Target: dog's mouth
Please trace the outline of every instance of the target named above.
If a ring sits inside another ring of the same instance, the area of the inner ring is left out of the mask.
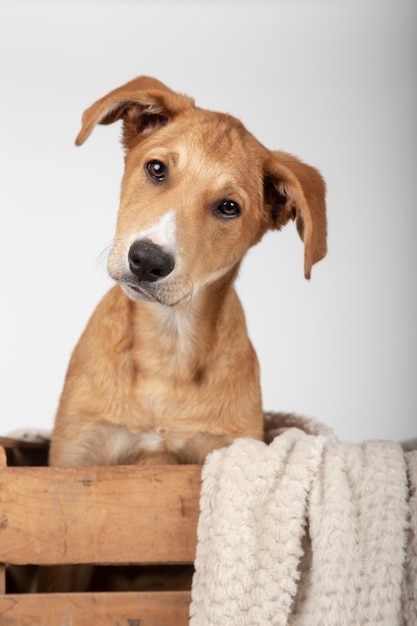
[[[163,281],[149,282],[143,281],[139,283],[129,280],[119,280],[118,282],[129,298],[137,302],[153,302],[158,303],[164,306],[174,306],[191,298],[193,289],[192,284],[189,280],[183,281],[175,281],[172,283],[169,281]]]
[[[148,290],[139,287],[138,285],[128,282],[121,281],[120,284],[121,286],[129,297],[134,300],[147,301],[154,301],[156,300],[154,296],[150,294]]]

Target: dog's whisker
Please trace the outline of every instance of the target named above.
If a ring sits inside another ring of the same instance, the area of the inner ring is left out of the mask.
[[[110,241],[103,249],[99,254],[96,259],[96,267],[99,268],[107,273],[107,266],[110,252],[113,246],[113,241]]]

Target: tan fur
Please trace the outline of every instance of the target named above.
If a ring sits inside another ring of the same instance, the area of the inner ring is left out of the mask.
[[[289,154],[266,150],[233,116],[198,109],[190,98],[173,92],[157,80],[142,76],[111,92],[86,110],[76,144],[83,143],[97,123],[108,124],[122,118],[125,165],[116,233],[107,268],[117,283],[98,305],[73,353],[56,418],[50,453],[51,465],[83,465],[125,463],[201,463],[209,451],[229,444],[237,437],[263,438],[263,419],[257,358],[247,335],[243,311],[233,286],[240,262],[249,247],[257,243],[268,229],[280,228],[293,218],[305,245],[305,275],[309,279],[312,265],[326,255],[325,187],[319,172]],[[136,240],[145,238],[170,254],[176,262],[173,271],[161,279],[131,288],[125,286],[134,282],[127,263],[128,249]],[[229,220],[218,216],[215,208],[226,199],[239,203],[242,214]],[[156,182],[148,176],[145,165],[154,159],[165,164],[168,173],[166,181]]]

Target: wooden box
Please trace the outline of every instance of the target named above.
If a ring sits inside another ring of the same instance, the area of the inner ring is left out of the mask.
[[[106,571],[109,566],[164,566],[164,572],[173,570],[181,564],[187,564],[191,572],[195,554],[201,480],[201,466],[190,466],[51,468],[46,466],[47,445],[24,444],[2,438],[0,450],[0,625],[5,626],[43,625],[48,626],[180,626],[187,624],[190,599],[190,584],[181,590],[124,591],[116,590],[56,593],[15,592],[12,571],[24,576],[36,566],[71,564],[98,564]]]

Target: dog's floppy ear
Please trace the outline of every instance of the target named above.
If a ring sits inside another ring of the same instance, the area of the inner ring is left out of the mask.
[[[271,228],[280,228],[291,219],[296,220],[297,230],[304,243],[304,273],[306,278],[310,279],[312,266],[327,254],[327,229],[325,195],[326,190],[324,180],[316,169],[302,162],[295,157],[285,152],[276,151],[271,153],[265,165],[264,196]]]
[[[141,133],[150,132],[167,123],[180,112],[188,108],[194,107],[194,101],[189,97],[176,93],[156,79],[145,76],[141,76],[112,91],[85,110],[82,119],[82,127],[75,141],[76,145],[81,145],[89,136],[96,124],[110,124],[121,118],[123,119],[123,136],[122,143],[128,149],[132,141]]]

